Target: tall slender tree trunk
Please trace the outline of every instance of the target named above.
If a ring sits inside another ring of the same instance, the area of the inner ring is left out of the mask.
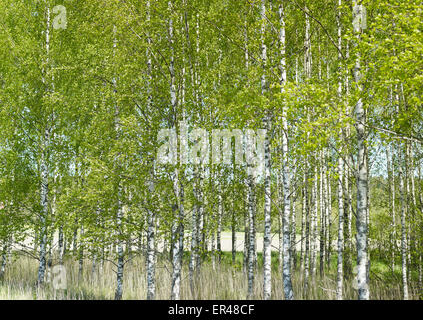
[[[304,297],[308,296],[309,283],[310,269],[310,263],[312,263],[312,256],[313,244],[310,242],[313,240],[311,234],[313,230],[313,222],[311,210],[312,199],[309,198],[309,193],[308,189],[310,184],[310,174],[311,168],[310,161],[310,157],[306,155],[304,172],[305,176],[305,187],[306,195],[305,194],[306,201],[306,222],[305,239],[304,276]],[[310,23],[307,5],[304,9],[305,13],[305,37],[304,44],[305,48],[304,61],[304,71],[306,79],[310,79],[312,74],[312,58],[310,34]],[[306,113],[308,122],[311,122],[311,112],[309,108],[307,108]],[[307,141],[309,138],[310,134],[311,133],[307,132]],[[313,189],[311,192],[311,197],[313,194]]]
[[[410,184],[410,170],[411,162],[410,149],[410,145],[409,141],[406,141],[405,146],[405,180],[406,190],[405,194],[406,212],[405,216],[406,216],[405,220],[406,236],[406,241],[407,261],[407,265],[410,266],[412,265],[411,256],[411,251],[413,250],[412,245],[411,239],[412,235],[411,229],[412,209],[412,205],[410,205],[411,199],[410,200],[411,195]],[[409,277],[410,269],[408,266],[407,271],[407,280]]]
[[[255,252],[255,204],[254,206],[255,198],[255,183],[253,173],[253,169],[251,165],[247,163],[247,189],[248,217],[248,267],[247,274],[248,284],[247,299],[252,299],[254,294],[254,286]],[[247,24],[247,20],[245,19],[244,39],[245,51],[245,68],[248,73],[249,70],[249,44]],[[250,148],[249,143],[252,142],[246,141],[246,149]]]
[[[78,255],[79,259],[78,277],[78,281],[81,281],[83,276],[83,270],[84,264],[83,266],[84,258],[84,246],[83,242],[84,232],[84,227],[81,223],[80,232],[80,242]]]
[[[171,300],[180,300],[180,290],[182,266],[184,247],[184,219],[185,215],[184,200],[184,186],[182,178],[184,170],[180,167],[175,168],[175,173],[173,189],[176,196],[176,203],[175,207],[176,211],[175,216],[177,220],[176,224],[172,231],[172,237],[173,241],[171,246],[172,258],[172,277]],[[174,111],[177,107],[175,79],[174,54],[173,21],[170,17],[169,26],[169,31],[171,51],[170,70],[171,81],[170,88],[171,103]],[[182,110],[182,123],[179,127],[180,136],[185,137],[187,133],[185,105],[185,58],[183,54],[181,106]],[[186,151],[188,141],[184,138],[179,140],[179,144],[181,155]],[[188,24],[186,12],[184,10],[184,14],[181,18],[181,23],[185,18],[187,36],[189,40],[188,31]],[[171,13],[172,11],[172,4],[169,0],[169,7]],[[185,8],[185,1],[183,1],[183,5]],[[184,52],[185,54],[185,48],[183,47]]]
[[[263,252],[263,269],[264,273],[263,288],[263,296],[264,300],[269,300],[271,297],[271,185],[270,174],[271,176],[270,141],[271,119],[270,114],[266,114],[264,121],[267,132],[264,143],[265,149],[265,161],[264,184],[264,229]],[[265,43],[266,15],[266,9],[265,0],[262,0],[261,5],[261,15],[262,23],[261,30],[262,62],[262,66],[261,91],[262,95],[265,95],[267,88],[266,70],[267,60],[267,47]]]
[[[332,185],[330,177],[330,172],[328,169],[327,174],[327,197],[328,201],[327,212],[327,247],[326,251],[327,267],[330,271],[331,264],[332,242],[332,236],[331,232],[332,226]]]
[[[324,272],[325,240],[325,205],[324,192],[325,188],[324,183],[324,169],[325,165],[324,160],[325,156],[324,150],[322,150],[320,156],[320,176],[319,180],[320,184],[319,192],[320,206],[320,232],[319,245],[320,243],[319,252],[319,268],[320,278],[322,278]]]
[[[338,217],[339,221],[338,226],[338,238],[337,249],[338,253],[337,266],[337,283],[336,292],[337,300],[343,300],[343,260],[344,238],[344,215],[343,180],[343,161],[342,157],[339,157],[338,162]]]
[[[59,227],[58,238],[58,246],[59,260],[59,264],[63,264],[64,257],[65,253],[65,247],[66,243],[64,237],[63,227],[63,223],[61,223]]]
[[[248,203],[249,227],[249,238],[248,261],[248,292],[247,299],[252,299],[254,292],[254,283],[255,261],[255,225],[254,220],[255,208],[254,203],[255,199],[254,194],[254,184],[253,177],[251,171],[248,174],[248,199],[249,205]]]
[[[291,263],[290,261],[291,270],[291,274],[293,274],[296,268],[297,264],[297,256],[296,245],[297,241],[296,230],[296,202],[297,196],[294,189],[296,189],[291,185],[291,189],[290,193],[292,197],[291,206],[291,219],[290,238],[291,236],[290,243],[290,255]],[[295,176],[295,173],[292,175]]]
[[[200,164],[198,168],[198,184],[197,193],[198,197],[197,228],[197,241],[196,264],[195,268],[197,275],[200,273],[201,263],[205,243],[204,238],[205,238],[204,227],[205,214],[204,195],[204,185],[203,185],[205,170],[205,165],[204,160],[202,157]],[[201,82],[199,56],[200,58],[200,28],[199,19],[200,21],[199,12],[196,15],[196,55],[197,59],[195,63],[196,66],[195,71],[195,88],[195,99],[198,110],[201,110],[202,98],[200,90],[199,90]],[[203,116],[201,114],[201,121],[203,120]]]
[[[234,199],[233,196],[231,200],[232,204],[232,213],[231,230],[232,236],[231,234],[232,252],[232,264],[235,264],[236,258],[236,249],[237,245],[236,232],[236,220],[234,204]]]
[[[263,296],[264,300],[269,300],[271,297],[271,204],[270,167],[270,141],[269,137],[270,133],[270,119],[267,119],[267,123],[268,133],[265,140],[265,192],[264,215],[264,228],[263,251],[263,269],[264,273],[263,290]],[[289,227],[288,221],[286,221],[286,225]],[[289,252],[290,247],[287,247],[287,251]],[[289,234],[289,228],[288,230],[288,236]],[[289,260],[289,253],[288,258]]]
[[[74,229],[72,241],[72,252],[75,253],[76,253],[78,245],[77,240],[78,231],[78,227],[77,227],[79,222],[78,220],[78,216],[76,216],[74,222],[74,223],[76,227]]]
[[[50,133],[51,129],[49,124],[46,122],[42,139],[41,151],[40,168],[41,175],[40,196],[41,211],[40,216],[40,236],[39,263],[37,284],[40,288],[44,282],[46,267],[46,257],[47,235],[47,226],[49,214],[49,161],[48,157],[50,145]],[[46,67],[48,68],[49,64],[50,44],[50,14],[49,1],[46,1],[46,18],[47,22],[46,31]],[[43,80],[48,92],[49,88],[48,80],[43,77]],[[44,70],[46,74],[47,70]]]
[[[197,239],[196,243],[197,243],[195,268],[197,275],[200,273],[201,264],[201,260],[203,253],[204,245],[204,241],[203,237],[204,233],[204,211],[205,213],[204,206],[204,196],[203,192],[204,188],[203,184],[204,176],[204,166],[202,162],[199,167],[198,178],[199,178],[198,185],[197,193],[198,197],[198,201],[197,224]]]
[[[318,196],[317,198],[318,190],[318,171],[317,162],[314,165],[314,174],[312,190],[312,202],[313,206],[311,220],[311,238],[312,236],[311,245],[311,272],[312,282],[315,283],[315,279],[317,267],[317,252],[318,230],[317,220],[318,208]]]
[[[278,258],[279,262],[279,270],[282,275],[283,273],[283,203],[283,189],[281,185],[280,180],[282,180],[282,176],[281,172],[278,172],[277,177],[277,183],[278,205],[278,215],[279,233],[278,231],[279,243],[278,254],[279,254]]]
[[[183,185],[179,181],[179,179],[176,179],[175,186],[177,194],[179,194],[178,215],[178,226],[177,231],[175,234],[179,237],[174,241],[173,250],[173,261],[172,285],[171,300],[180,300],[180,286],[181,278],[182,262],[184,246],[183,239],[184,241],[184,226],[183,222],[185,213],[184,212],[184,189]]]
[[[147,224],[148,222],[147,231],[147,300],[154,300],[156,288],[155,283],[155,266],[156,268],[155,235],[156,220],[155,213],[151,209],[147,209]],[[147,109],[149,112],[152,108],[152,95],[151,91],[152,79],[152,72],[151,47],[151,39],[148,29],[147,31],[147,47],[146,51],[147,61]],[[154,170],[153,168],[148,187],[150,192],[153,193],[154,191]],[[147,6],[147,12],[146,21],[149,26],[150,20],[150,1],[148,0],[146,4]],[[154,169],[154,163],[153,164],[152,163]]]
[[[306,168],[304,188],[305,192],[305,207],[306,207],[305,211],[306,215],[305,230],[305,242],[304,265],[304,293],[303,297],[307,299],[308,292],[310,265],[310,215],[310,209],[308,192],[309,180],[308,173],[307,175],[308,168]]]
[[[244,221],[244,249],[243,264],[243,268],[244,272],[247,272],[248,268],[249,246],[249,200],[248,198],[249,194],[247,191],[247,197],[245,206]]]
[[[118,172],[119,178],[117,184],[117,211],[116,215],[117,229],[117,273],[116,271],[117,279],[117,285],[115,293],[115,300],[121,300],[123,293],[123,283],[124,261],[124,253],[123,244],[121,238],[123,231],[122,221],[123,217],[122,196],[122,188],[120,176],[120,172]],[[116,136],[119,140],[121,130],[120,125],[120,109],[118,104],[116,101],[115,108],[115,119],[114,117],[115,125]],[[113,51],[115,55],[117,47],[117,29],[114,25],[114,38]],[[117,83],[116,78],[113,78],[113,88],[115,94],[116,92],[116,87]],[[117,170],[120,171],[120,163],[116,162]]]
[[[222,185],[220,178],[218,178],[218,209],[217,230],[217,237],[216,235],[217,241],[217,246],[218,262],[221,263],[222,251],[222,239],[221,241],[222,227],[223,207]],[[220,170],[218,174],[221,174]]]
[[[197,240],[198,240],[197,236],[198,232],[197,230],[198,224],[199,207],[197,201],[198,203],[198,182],[196,181],[194,183],[194,194],[195,202],[194,207],[192,211],[191,242],[191,251],[189,265],[189,278],[191,293],[194,297],[194,274],[196,266],[197,258],[196,259],[198,248],[198,244]],[[194,176],[194,180],[196,180],[197,170],[194,168],[195,173]]]
[[[124,260],[124,254],[123,247],[121,241],[122,240],[118,240],[117,249],[117,274],[116,272],[117,278],[117,285],[115,293],[115,300],[120,300],[122,299],[123,291],[123,282]],[[118,234],[120,235],[122,231],[122,206],[120,198],[121,196],[121,188],[119,185],[118,198],[117,218]]]
[[[390,209],[390,213],[392,218],[391,226],[390,241],[391,261],[391,265],[392,275],[395,271],[395,262],[396,240],[396,227],[395,196],[395,172],[394,157],[394,153],[391,154],[390,148],[388,145],[386,148],[388,179],[389,205]]]
[[[294,299],[292,285],[291,262],[290,252],[291,250],[290,223],[291,207],[291,181],[288,157],[289,153],[288,146],[288,134],[287,109],[284,104],[282,107],[282,172],[283,194],[283,215],[282,219],[283,235],[283,284],[285,301]],[[287,80],[286,51],[285,23],[284,2],[281,2],[279,6],[280,32],[279,39],[281,47],[281,65],[280,63],[281,73],[280,83],[281,85],[281,93],[286,92],[284,87]],[[293,231],[294,247],[295,245],[295,229]]]
[[[304,254],[305,256],[306,237],[306,233],[307,207],[307,202],[306,195],[307,197],[306,188],[307,181],[306,178],[306,174],[304,171],[303,176],[302,198],[302,205],[301,226],[301,242],[300,263],[301,275],[304,271],[305,267],[304,265],[305,261]]]
[[[344,237],[345,241],[344,254],[345,257],[344,262],[344,275],[349,278],[351,277],[352,273],[352,214],[350,184],[350,178],[349,169],[350,163],[347,158],[344,164],[344,225],[344,231],[345,236]]]
[[[353,156],[350,151],[346,150],[345,152],[346,158],[344,165],[345,189],[344,194],[345,200],[344,213],[346,221],[346,230],[345,237],[346,241],[345,264],[344,262],[345,275],[351,278],[352,274],[353,254],[353,246],[352,223],[353,216],[352,203],[352,186],[351,182],[352,176]],[[345,75],[345,95],[348,102],[350,95],[350,76],[346,67],[344,65]],[[351,137],[351,125],[347,122],[345,130],[345,141],[350,141]],[[352,109],[349,103],[346,103],[346,118],[352,118]],[[346,40],[346,58],[349,59],[349,42]],[[339,52],[338,56],[338,60],[341,61],[342,56]],[[342,38],[341,40],[341,48],[342,46]]]
[[[339,220],[338,229],[338,241],[337,248],[338,252],[337,267],[337,279],[336,294],[337,300],[343,300],[343,264],[344,242],[344,197],[343,180],[344,168],[343,151],[342,147],[339,148],[338,167],[338,216]],[[342,119],[343,114],[342,105],[342,90],[341,61],[342,57],[339,51],[338,56],[339,71],[338,90],[338,99],[340,106],[340,119]],[[338,33],[338,49],[341,50],[342,46],[341,12],[342,0],[338,0],[338,11],[337,15]],[[342,129],[340,129],[339,134],[339,139],[342,139],[343,133]]]
[[[0,267],[0,280],[1,282],[4,278],[5,273],[6,269],[7,261],[7,256],[9,244],[8,241],[5,241],[2,249]]]
[[[399,180],[401,211],[401,246],[402,268],[402,273],[403,295],[403,299],[408,301],[409,295],[408,291],[407,266],[407,238],[406,221],[407,209],[406,196],[407,196],[405,188],[404,178],[403,161],[401,161],[399,165]]]
[[[147,300],[155,300],[155,288],[156,290],[155,281],[155,267],[156,259],[155,250],[156,252],[155,243],[155,216],[153,210],[148,210],[147,215],[148,213],[148,219],[147,242]]]
[[[368,203],[368,157],[366,143],[366,123],[365,112],[362,99],[360,97],[356,104],[355,112],[356,116],[357,143],[358,147],[357,162],[358,162],[357,185],[357,217],[356,221],[357,237],[357,269],[358,291],[358,296],[359,300],[369,300],[369,290],[367,273],[368,259],[368,221],[367,217]],[[357,53],[354,71],[354,78],[359,92],[362,92],[361,77],[361,58],[360,53]],[[360,42],[362,29],[359,22],[354,28],[356,32],[356,46]],[[353,7],[357,9],[357,1],[353,0]],[[354,15],[358,13],[356,11]]]

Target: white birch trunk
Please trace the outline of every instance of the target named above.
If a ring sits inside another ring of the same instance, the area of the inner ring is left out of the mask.
[[[306,215],[305,241],[304,272],[304,297],[307,297],[308,293],[308,288],[309,282],[311,255],[310,250],[313,245],[310,241],[312,240],[311,237],[310,228],[313,228],[310,206],[311,202],[308,195],[309,179],[310,178],[309,173],[310,168],[309,161],[309,157],[306,155],[304,172],[305,176],[305,181]],[[305,37],[304,44],[305,48],[304,63],[304,71],[306,79],[309,79],[311,76],[311,52],[310,29],[310,23],[307,6],[305,6],[304,11],[306,12],[305,17],[306,22],[305,27]],[[309,123],[311,122],[310,115],[310,111],[311,110],[307,109],[307,119]],[[307,141],[310,135],[307,131]]]
[[[344,228],[346,228],[345,237],[345,264],[344,262],[345,268],[345,273],[348,278],[352,273],[352,213],[351,198],[350,177],[350,173],[349,166],[350,168],[348,157],[344,164],[344,215],[346,220],[344,224]],[[347,139],[349,139],[347,134]]]
[[[59,260],[59,264],[63,264],[64,257],[65,251],[65,242],[63,228],[63,224],[60,224],[59,228],[58,239],[58,244]]]
[[[155,283],[155,269],[156,265],[155,244],[155,232],[156,218],[154,213],[151,209],[147,209],[147,221],[148,225],[147,234],[147,300],[154,300],[156,288]],[[147,109],[149,113],[152,107],[152,95],[151,91],[152,79],[152,71],[151,48],[151,39],[148,29],[147,32],[147,47],[146,51],[147,61]],[[154,192],[154,170],[152,168],[151,180],[149,183],[148,187],[151,193]],[[148,0],[146,4],[147,6],[147,14],[146,21],[149,26],[150,20],[150,1]],[[154,168],[154,162],[152,167]]]
[[[301,227],[301,241],[300,264],[301,274],[303,274],[305,267],[304,265],[305,261],[304,254],[305,256],[306,236],[306,227],[307,213],[306,208],[307,210],[306,188],[307,179],[306,181],[306,175],[304,172],[303,177],[302,198],[302,206]]]
[[[330,269],[330,265],[332,246],[332,241],[331,237],[332,237],[331,233],[332,225],[332,187],[329,170],[328,169],[327,176],[327,197],[328,201],[327,214],[327,247],[326,251],[327,255],[327,265],[328,269]]]
[[[343,178],[344,170],[343,149],[340,145],[339,151],[338,164],[338,217],[339,221],[338,228],[338,241],[337,248],[338,252],[337,267],[337,281],[336,294],[337,300],[343,300],[343,264],[344,242],[344,201]],[[342,105],[342,96],[341,63],[342,56],[339,51],[338,56],[339,69],[338,70],[339,74],[338,85],[338,101],[340,105],[340,119],[342,119],[343,114]],[[338,0],[338,11],[337,15],[338,35],[338,49],[341,50],[342,46],[341,12],[342,0]],[[343,136],[342,127],[339,131],[339,139],[342,139]]]
[[[279,269],[281,274],[283,274],[283,204],[282,206],[283,198],[283,193],[281,183],[279,182],[281,179],[280,177],[282,176],[280,172],[278,172],[277,175],[277,183],[278,205],[278,216],[279,230],[278,234],[279,238],[279,249],[278,247],[279,253],[278,259],[279,261]]]
[[[198,275],[200,271],[202,252],[203,251],[205,242],[204,241],[204,211],[205,213],[204,204],[204,188],[203,184],[205,171],[203,159],[202,158],[198,170],[198,175],[199,181],[197,190],[198,194],[197,231],[197,241],[196,262],[195,268]],[[200,72],[200,66],[199,59],[197,59],[195,65],[196,65],[195,72],[195,97],[198,110],[202,109],[201,108],[201,97],[199,89],[201,83]],[[199,58],[200,54],[200,39],[199,12],[196,15],[196,57]]]
[[[392,218],[391,227],[392,230],[390,235],[391,265],[392,274],[394,274],[395,266],[395,262],[396,240],[396,228],[395,195],[395,177],[394,154],[391,155],[391,151],[389,146],[387,146],[386,149],[387,164],[388,176],[388,183],[389,201],[390,213]]]
[[[320,247],[319,252],[319,270],[320,278],[324,277],[323,276],[324,270],[324,259],[325,251],[324,253],[325,244],[325,240],[324,236],[325,232],[325,206],[324,208],[325,203],[324,194],[324,169],[325,165],[324,160],[325,156],[324,155],[324,149],[320,153],[320,173],[319,184],[320,182],[319,190],[320,224],[320,234],[319,243]]]
[[[5,241],[4,245],[3,245],[1,258],[0,269],[0,280],[1,282],[4,278],[5,273],[6,269],[7,261],[8,247],[9,245],[8,241]]]
[[[304,296],[306,299],[308,292],[308,288],[310,260],[310,219],[310,211],[308,191],[309,182],[309,178],[307,173],[308,171],[308,167],[305,168],[306,171],[304,179],[305,202],[305,211],[306,215],[305,230],[305,242],[304,265]]]
[[[318,206],[318,196],[317,198],[318,190],[318,173],[317,162],[314,165],[314,175],[312,191],[312,202],[313,206],[311,220],[311,275],[313,283],[315,282],[316,271],[317,265],[317,252],[318,230],[317,222]]]
[[[357,163],[358,161],[357,185],[357,217],[356,221],[357,235],[357,268],[358,296],[359,300],[369,300],[369,290],[367,273],[368,257],[368,223],[367,219],[368,199],[368,166],[367,157],[368,157],[366,145],[365,112],[362,99],[357,100],[355,112],[356,118],[357,142],[358,146]],[[359,92],[362,92],[362,87],[360,83],[361,79],[361,58],[359,53],[357,53],[354,71],[354,79],[358,88]],[[360,42],[362,29],[359,23],[355,31],[357,32],[356,41]],[[357,1],[353,0],[353,7],[357,6]]]
[[[196,267],[196,263],[197,259],[196,258],[198,245],[197,240],[197,223],[198,217],[197,219],[199,209],[198,207],[198,203],[195,203],[192,211],[191,242],[191,250],[189,266],[189,277],[191,292],[194,296],[194,272]],[[197,193],[198,183],[194,181],[194,196],[196,202],[198,201],[198,197]],[[196,174],[194,174],[194,180],[196,179]]]
[[[407,210],[406,205],[407,207],[406,198],[407,196],[405,188],[404,177],[403,162],[401,162],[399,166],[399,180],[401,211],[401,246],[402,268],[402,273],[403,295],[403,299],[407,301],[409,297],[408,294],[408,287],[407,266],[407,239],[406,220]]]
[[[352,262],[353,246],[352,223],[353,216],[352,199],[352,185],[351,183],[353,162],[353,156],[350,152],[350,154],[346,156],[345,175],[345,197],[347,202],[345,208],[347,219],[347,246],[348,250],[347,263],[349,275],[353,274],[352,273]],[[350,79],[349,72],[346,72],[345,81],[345,91],[346,99],[349,99],[350,95]],[[346,127],[346,141],[350,141],[348,140],[351,139],[351,125],[348,123]],[[352,112],[350,104],[347,103],[346,110],[347,117],[352,117]],[[349,43],[347,40],[346,45],[346,55],[347,61],[349,58]]]
[[[122,242],[119,238],[117,245],[117,274],[116,272],[117,278],[117,285],[115,293],[115,300],[121,300],[123,292],[123,281],[124,259],[124,254]],[[121,235],[122,229],[122,205],[120,197],[121,197],[121,187],[119,184],[118,188],[118,192],[117,215],[117,219],[118,235]]]
[[[249,231],[248,267],[248,292],[247,299],[252,299],[254,292],[254,274],[255,260],[254,262],[255,256],[255,234],[254,229],[255,231],[254,220],[254,185],[253,178],[251,174],[249,174],[248,180],[248,195],[249,193],[248,199]]]
[[[247,194],[248,206],[248,220],[249,224],[248,237],[249,235],[248,244],[248,270],[247,274],[248,280],[248,286],[247,299],[253,299],[254,297],[255,278],[256,260],[256,244],[255,215],[256,211],[255,200],[255,177],[253,173],[254,169],[251,165],[247,163],[247,174],[248,190]],[[246,144],[247,152],[252,152],[247,149],[251,147],[252,142],[247,139]]]
[[[297,240],[296,233],[296,202],[297,196],[294,189],[295,188],[291,183],[290,189],[291,187],[291,191],[290,193],[292,197],[291,206],[291,215],[290,242],[290,258],[291,276],[294,272],[296,267],[297,262],[296,241]],[[294,174],[291,176],[295,176],[295,172]]]
[[[78,255],[79,259],[78,277],[78,281],[81,281],[83,276],[83,271],[84,253],[84,247],[83,243],[84,229],[83,225],[81,223],[80,232],[80,239],[79,244],[80,242]]]
[[[115,294],[115,300],[121,300],[123,293],[123,282],[124,260],[124,253],[122,240],[120,238],[123,232],[122,227],[123,210],[121,196],[122,198],[122,186],[119,180],[117,187],[117,212],[116,216],[117,226],[117,233],[118,237],[117,242],[117,273],[116,271],[117,279],[117,284]],[[120,112],[118,104],[116,102],[115,109],[115,129],[118,139],[120,135],[120,123],[119,112]],[[114,41],[113,48],[115,53],[117,46],[117,29],[114,25]],[[117,83],[116,78],[113,78],[113,86],[115,92]]]
[[[218,260],[219,264],[221,262],[222,252],[222,244],[221,240],[222,226],[223,209],[222,188],[221,182],[219,178],[218,177],[217,183],[218,181],[218,209],[217,230],[217,248]],[[220,170],[219,173],[220,175]]]
[[[47,221],[49,214],[49,164],[48,153],[49,155],[50,133],[50,128],[47,123],[43,133],[41,149],[40,170],[41,174],[40,199],[41,208],[42,208],[40,215],[40,226],[41,224],[39,239],[40,239],[39,260],[38,276],[37,283],[38,287],[43,286],[46,268],[46,257],[47,235]],[[47,22],[46,33],[46,66],[48,67],[49,63],[50,45],[50,9],[48,6],[48,2],[46,1]],[[48,89],[48,84],[47,79],[43,78],[43,82]],[[45,70],[46,74],[47,70]]]
[[[263,296],[264,300],[269,300],[271,297],[271,206],[270,165],[270,145],[269,136],[270,132],[268,134],[265,139],[265,192],[264,215],[264,229],[263,252],[263,268],[264,273],[263,292]],[[267,127],[269,131],[270,131],[270,120],[268,119]],[[286,221],[285,225],[289,227],[289,223],[290,222]],[[290,246],[288,246],[286,251],[289,252]],[[289,254],[288,252],[287,257],[289,260]],[[289,237],[289,228],[287,231]]]
[[[182,262],[184,247],[184,219],[185,215],[184,202],[184,188],[181,175],[183,174],[180,168],[175,168],[174,186],[173,186],[176,197],[177,222],[172,229],[172,245],[171,249],[172,257],[172,277],[171,300],[180,300],[180,290],[182,266]],[[170,92],[172,109],[176,110],[177,105],[175,79],[174,54],[174,38],[173,21],[170,16],[169,23],[169,40],[171,49],[170,68],[170,75],[171,79],[170,84]],[[185,123],[186,118],[184,106],[185,104],[185,66],[183,66],[182,73],[182,107],[183,123]],[[169,11],[172,12],[172,1],[168,2]],[[182,150],[183,148],[182,143],[185,147],[186,141],[179,141]],[[186,127],[181,127],[178,129],[185,131]],[[185,65],[185,57],[183,57],[183,65]],[[184,13],[184,18],[186,19],[186,13]],[[195,234],[193,231],[191,235]]]
[[[324,234],[324,257],[325,261],[327,261],[328,251],[328,247],[329,225],[329,218],[330,220],[329,211],[330,202],[329,184],[330,182],[328,178],[328,160],[327,153],[328,151],[326,147],[324,150],[324,157],[323,176],[323,180],[324,186],[323,184],[324,192],[324,223],[325,227]]]
[[[283,283],[285,300],[290,300],[294,299],[292,286],[291,263],[290,251],[291,251],[290,223],[291,207],[291,181],[288,157],[289,153],[288,144],[288,133],[287,110],[285,104],[282,107],[282,172],[283,194],[283,215],[282,219],[283,235]],[[282,1],[279,6],[280,32],[279,39],[281,47],[281,76],[280,80],[281,88],[281,92],[284,93],[287,79],[286,54],[285,20],[283,3]],[[293,237],[295,247],[295,229],[294,232]],[[295,220],[295,215],[293,219]]]
[[[263,270],[264,274],[263,281],[263,299],[268,301],[271,297],[271,199],[270,170],[271,172],[270,155],[270,132],[271,126],[269,113],[265,117],[264,124],[268,132],[266,135],[264,143],[265,151],[265,161],[264,184],[264,228],[263,251]],[[261,17],[262,21],[261,30],[261,43],[262,67],[261,92],[264,96],[267,90],[266,74],[265,76],[267,61],[267,47],[265,43],[266,15],[266,7],[265,0],[261,0]]]
[[[405,195],[406,199],[405,204],[406,202],[405,210],[406,208],[406,215],[405,213],[406,218],[405,222],[406,234],[406,243],[407,261],[407,265],[410,266],[412,265],[411,258],[411,222],[412,216],[410,208],[410,197],[411,193],[410,186],[410,167],[411,163],[410,158],[410,143],[407,141],[405,144],[406,151],[405,156],[405,177],[406,191]],[[409,273],[411,269],[407,268],[407,280],[409,277]]]
[[[195,254],[196,259],[195,268],[197,275],[199,274],[201,265],[201,258],[203,253],[204,245],[204,206],[204,199],[203,190],[204,188],[203,183],[204,179],[203,174],[204,176],[204,170],[203,163],[200,164],[199,173],[198,175],[199,177],[197,193],[198,191],[198,201],[197,224],[197,239],[196,244],[197,242],[196,256]]]
[[[155,300],[155,265],[156,261],[155,252],[155,216],[153,211],[149,209],[147,213],[148,215],[148,220],[147,243],[147,300]]]
[[[247,191],[245,207],[244,222],[244,250],[243,255],[244,253],[243,260],[243,271],[246,273],[248,269],[249,241],[249,198],[249,194]]]
[[[252,174],[252,170],[251,166],[247,163],[247,186],[248,220],[248,253],[247,258],[248,268],[247,272],[248,284],[247,299],[252,299],[254,292],[254,284],[255,250],[255,220],[254,222],[255,208],[254,203],[255,199],[254,192],[255,192],[254,188],[255,182]],[[247,20],[245,20],[245,31],[244,35],[245,41],[245,66],[247,73],[249,69],[249,58]],[[245,146],[248,148],[248,145]]]
[[[343,175],[344,171],[343,164],[343,160],[341,155],[338,160],[338,217],[339,221],[338,226],[338,238],[337,249],[338,253],[337,266],[337,281],[336,294],[337,300],[343,300],[343,260],[344,238],[344,215],[343,180]]]

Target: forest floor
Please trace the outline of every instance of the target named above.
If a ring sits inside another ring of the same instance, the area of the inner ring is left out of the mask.
[[[0,282],[0,299],[72,299],[94,300],[113,299],[116,282],[115,266],[107,260],[102,268],[98,265],[93,269],[91,260],[85,258],[82,275],[78,271],[78,261],[70,256],[65,262],[66,272],[66,290],[54,290],[49,282],[37,294],[35,287],[38,266],[37,261],[27,256],[19,255],[13,255],[4,277]],[[246,298],[247,288],[246,273],[243,269],[243,256],[240,252],[236,254],[236,260],[233,265],[231,252],[224,252],[219,265],[217,256],[215,259],[208,258],[202,263],[201,268],[195,279],[194,292],[191,293],[187,267],[183,269],[181,285],[181,299],[227,299],[242,300]],[[371,299],[396,300],[402,300],[401,271],[399,263],[393,273],[384,261],[373,254],[371,267],[370,284]],[[310,278],[307,293],[305,292],[303,274],[298,265],[293,274],[293,288],[296,299],[335,299],[336,275],[336,254],[332,255],[330,270],[320,277],[318,263],[315,279]],[[138,254],[124,266],[124,290],[123,299],[132,299],[137,300],[146,298],[146,283],[145,262],[143,256]],[[169,299],[171,287],[171,264],[167,254],[159,254],[156,275],[156,299]],[[283,292],[281,274],[279,267],[277,253],[272,252],[272,299],[283,299]],[[261,253],[258,253],[258,268],[255,277],[254,299],[262,299],[262,277]],[[344,299],[357,299],[357,293],[354,287],[354,275],[344,279]],[[410,299],[416,299],[420,297],[414,282],[410,281]],[[186,252],[184,260],[189,258],[189,252]],[[184,266],[188,265],[188,261],[184,261]]]

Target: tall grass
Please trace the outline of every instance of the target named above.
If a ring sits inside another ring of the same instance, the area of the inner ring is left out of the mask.
[[[35,288],[38,266],[37,261],[25,256],[15,256],[8,266],[3,280],[0,281],[0,299],[54,299],[77,300],[96,300],[113,299],[116,282],[115,266],[110,262],[106,261],[102,267],[98,264],[93,274],[91,261],[85,260],[83,272],[79,277],[78,262],[69,258],[65,262],[67,281],[67,290],[54,290],[48,282],[38,292]],[[191,293],[187,267],[183,268],[181,286],[181,299],[192,299],[201,300],[206,299],[239,300],[246,299],[247,291],[247,276],[242,267],[242,254],[237,255],[236,264],[232,265],[229,253],[224,253],[221,264],[216,261],[214,267],[210,259],[204,261],[199,271],[195,277],[195,290]],[[307,293],[304,289],[304,284],[302,273],[299,269],[293,273],[293,288],[296,299],[317,299],[322,300],[335,299],[335,269],[333,266],[322,278],[317,274],[314,281],[310,280]],[[146,299],[146,277],[145,262],[143,256],[138,256],[125,265],[124,274],[124,290],[123,299]],[[400,277],[385,277],[383,273],[371,276],[370,287],[371,299],[402,299],[402,291]],[[156,280],[156,299],[169,299],[171,287],[171,263],[163,256],[157,261]],[[284,299],[281,274],[278,270],[277,261],[273,261],[272,280],[272,299]],[[262,287],[263,277],[260,262],[255,277],[254,299],[262,299]],[[353,286],[353,279],[345,279],[344,299],[357,299],[357,293]],[[416,287],[411,285],[411,298],[418,299],[418,293]]]

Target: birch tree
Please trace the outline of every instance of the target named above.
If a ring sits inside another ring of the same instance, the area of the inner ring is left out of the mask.
[[[366,121],[365,112],[362,99],[358,98],[355,108],[357,139],[358,149],[357,160],[358,164],[357,181],[357,217],[356,221],[357,235],[357,268],[358,296],[359,300],[369,300],[369,290],[367,273],[368,251],[367,245],[368,231],[367,217],[368,203],[368,158],[366,143]],[[355,45],[359,45],[362,31],[360,18],[363,13],[362,8],[357,1],[353,1],[353,8],[354,30],[356,34]],[[355,58],[354,78],[358,92],[362,92],[361,77],[361,57],[358,51]]]

